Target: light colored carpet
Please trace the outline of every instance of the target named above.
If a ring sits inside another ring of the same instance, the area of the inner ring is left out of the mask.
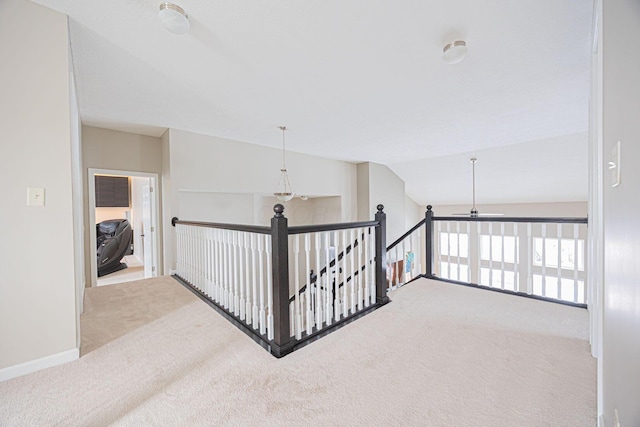
[[[124,257],[122,261],[127,264],[128,268],[114,272],[102,277],[97,278],[96,286],[102,286],[116,284],[144,279],[144,266],[134,255],[129,255]]]
[[[307,425],[526,426],[594,426],[596,413],[596,363],[591,357],[587,340],[588,314],[585,310],[421,279],[393,292],[390,304],[278,361],[171,278],[165,277],[87,290],[87,309],[82,319],[84,356],[78,361],[0,383],[0,425],[58,425],[89,426],[114,425],[235,425]]]

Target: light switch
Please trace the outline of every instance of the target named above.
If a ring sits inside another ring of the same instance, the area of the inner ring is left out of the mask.
[[[620,184],[621,168],[620,150],[621,146],[621,142],[617,141],[612,150],[611,159],[608,164],[611,176],[611,186],[614,187],[618,186]]]
[[[38,188],[28,187],[27,190],[27,206],[45,206],[45,188]]]

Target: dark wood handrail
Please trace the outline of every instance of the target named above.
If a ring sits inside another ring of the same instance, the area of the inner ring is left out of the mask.
[[[528,223],[563,223],[584,224],[588,224],[588,218],[584,217],[507,217],[498,216],[492,217],[474,217],[452,216],[447,216],[445,217],[433,217],[432,221],[459,221],[464,222],[468,221],[473,222],[505,222]]]
[[[249,232],[263,234],[271,234],[271,227],[237,224],[217,223],[209,222],[189,221],[179,220],[175,217],[172,221],[172,225],[180,224],[185,225],[201,227],[214,228],[224,229],[238,231]]]
[[[332,224],[309,225],[297,226],[292,226],[288,228],[289,235],[315,232],[330,231],[356,228],[375,227],[379,226],[379,221],[366,221],[364,222],[336,223]]]
[[[407,237],[425,223],[426,219],[423,219],[419,222],[408,231],[386,248],[387,252],[396,246]]]

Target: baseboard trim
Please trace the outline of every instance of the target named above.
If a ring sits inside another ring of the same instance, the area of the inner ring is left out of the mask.
[[[56,366],[79,359],[79,349],[75,348],[70,350],[51,355],[45,357],[0,369],[0,382],[18,377],[47,368]]]

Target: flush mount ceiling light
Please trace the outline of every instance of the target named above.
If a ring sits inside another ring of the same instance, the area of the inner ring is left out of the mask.
[[[285,131],[288,129],[284,126],[281,126],[278,128],[282,130],[282,145],[283,143],[282,156],[283,164],[281,170],[281,175],[277,187],[278,191],[273,194],[279,200],[285,202],[291,201],[296,194],[292,192],[291,185],[289,179],[285,161]]]
[[[444,61],[450,64],[454,64],[462,61],[466,57],[467,51],[466,42],[462,40],[456,40],[444,46],[443,51],[443,55],[442,57]]]
[[[172,3],[165,2],[160,4],[159,11],[159,19],[163,26],[169,31],[175,34],[186,34],[190,29],[190,24],[188,16],[182,8]]]

